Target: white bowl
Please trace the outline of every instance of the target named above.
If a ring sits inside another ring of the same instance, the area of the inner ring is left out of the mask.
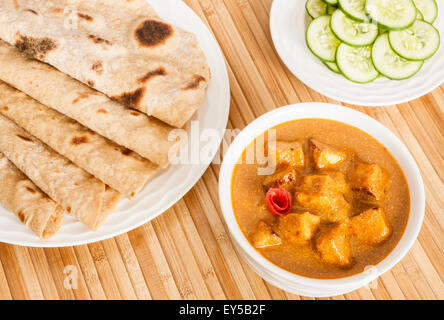
[[[311,52],[306,45],[305,34],[308,25],[311,20],[305,10],[305,0],[274,0],[270,15],[270,30],[275,48],[282,60],[292,73],[308,86],[324,95],[336,100],[356,105],[371,106],[385,106],[397,104],[413,100],[426,94],[438,87],[444,80],[444,48],[442,44],[435,55],[426,61],[421,70],[410,79],[399,81],[390,80],[386,78],[378,78],[374,82],[366,84],[356,84],[331,71],[317,58]],[[437,1],[439,7],[438,16],[434,25],[444,37],[444,6],[441,1]]]
[[[354,110],[336,105],[320,103],[303,103],[279,108],[264,115],[254,121],[239,134],[231,145],[224,158],[220,173],[219,184],[219,197],[224,217],[233,239],[241,254],[256,272],[267,281],[284,290],[297,294],[316,297],[339,295],[355,290],[371,282],[390,269],[399,262],[414,244],[422,225],[425,207],[425,200],[424,187],[420,172],[412,156],[402,142],[387,128],[369,116]],[[234,167],[246,147],[257,137],[269,129],[285,122],[301,119],[326,119],[338,121],[360,129],[373,137],[383,145],[396,159],[405,175],[410,191],[410,213],[408,223],[404,233],[398,244],[388,256],[369,271],[339,279],[314,279],[293,274],[273,264],[256,251],[243,234],[238,224],[232,207],[231,190],[231,182]]]

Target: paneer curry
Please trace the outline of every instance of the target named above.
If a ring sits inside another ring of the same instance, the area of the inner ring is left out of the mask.
[[[366,133],[354,127],[335,121],[316,119],[305,119],[282,124],[272,129],[276,138],[273,142],[265,136],[265,148],[256,147],[258,139],[247,147],[235,168],[232,180],[232,205],[240,228],[256,250],[273,263],[293,273],[313,278],[341,278],[362,272],[368,267],[376,265],[392,251],[404,233],[409,215],[409,189],[404,175],[396,161],[382,145]],[[273,170],[264,175],[258,169],[271,165]],[[253,161],[247,162],[247,154],[255,154]],[[264,155],[256,154],[257,150],[266,150]],[[263,158],[268,159],[267,163],[262,162]]]

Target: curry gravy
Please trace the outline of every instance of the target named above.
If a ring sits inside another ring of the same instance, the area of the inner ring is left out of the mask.
[[[378,205],[383,208],[392,228],[392,235],[381,244],[374,246],[363,244],[352,238],[351,243],[354,264],[350,267],[342,268],[326,264],[320,260],[312,241],[297,246],[282,239],[282,245],[261,248],[256,250],[274,264],[295,274],[313,278],[340,278],[363,272],[367,266],[375,265],[385,258],[396,246],[403,234],[407,224],[410,206],[409,199],[409,191],[406,179],[397,162],[385,148],[373,138],[364,132],[354,127],[336,121],[316,119],[306,119],[284,123],[275,127],[277,140],[290,141],[304,141],[306,155],[308,155],[307,141],[312,138],[347,153],[347,161],[339,165],[335,170],[350,176],[350,171],[355,161],[374,163],[385,169],[389,175],[388,190],[388,197]],[[232,206],[239,225],[244,234],[251,243],[251,238],[258,224],[262,220],[272,225],[276,224],[277,218],[271,214],[267,207],[264,190],[262,184],[265,177],[257,174],[259,166],[255,160],[255,164],[245,164],[246,154],[256,147],[254,141],[246,149],[234,170],[232,180]],[[356,215],[372,206],[371,204],[361,204],[354,206],[351,216]],[[301,174],[306,175],[315,173],[309,159],[305,169],[297,171]],[[308,210],[293,205],[291,213],[301,213]]]

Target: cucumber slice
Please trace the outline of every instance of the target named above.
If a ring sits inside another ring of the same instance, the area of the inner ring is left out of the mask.
[[[374,81],[379,75],[372,62],[371,57],[371,52],[372,50],[370,46],[366,47],[358,47],[358,48],[347,45],[343,43],[338,47],[337,52],[336,59],[338,67],[343,75],[348,79],[354,82],[359,83],[368,83]]]
[[[366,3],[365,10],[378,25],[389,30],[402,30],[407,28],[413,24],[416,19],[417,10],[412,0],[367,0]]]
[[[422,13],[418,10],[417,11],[417,15],[416,20],[424,20],[424,17]]]
[[[389,31],[389,41],[392,48],[397,54],[405,59],[415,61],[428,59],[435,54],[439,47],[440,43],[440,36],[438,31],[430,24],[422,20],[418,20],[410,27],[402,31]]]
[[[361,47],[370,45],[374,42],[378,35],[378,27],[374,24],[356,21],[349,18],[344,14],[342,10],[338,10],[331,16],[331,27],[332,31],[338,39],[347,44],[351,46]]]
[[[328,5],[327,8],[327,13],[328,15],[332,15],[337,9],[338,8],[330,5]]]
[[[308,27],[306,34],[306,39],[307,45],[314,55],[324,61],[335,62],[335,58],[337,47],[339,46],[340,42],[335,36],[332,32],[330,26],[331,16],[325,15],[317,18],[312,21]]]
[[[438,8],[437,4],[435,0],[413,0],[414,3],[417,8],[421,13],[423,17],[423,20],[427,22],[432,23],[436,20],[438,12]]]
[[[341,74],[341,73],[336,63],[332,62],[327,62],[323,61],[323,62],[327,67],[329,69],[335,73],[340,74]]]
[[[308,0],[306,3],[306,10],[309,15],[314,19],[322,15],[325,15],[327,11],[327,4],[325,3],[321,0]]]
[[[365,12],[365,6],[366,0],[338,0],[339,7],[342,9],[347,16],[358,21],[364,21],[368,18]]]
[[[336,6],[338,2],[338,0],[323,0],[324,2],[330,5]]]
[[[422,61],[409,61],[404,59],[396,54],[392,49],[389,43],[388,34],[384,33],[378,37],[373,46],[372,53],[372,57],[373,63],[376,69],[382,74],[386,77],[393,80],[401,80],[409,78],[416,74],[421,68],[424,62]]]

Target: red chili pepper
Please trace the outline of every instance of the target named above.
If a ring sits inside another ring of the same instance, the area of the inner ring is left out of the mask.
[[[280,188],[270,188],[266,194],[266,199],[268,207],[271,213],[277,216],[281,216],[285,215],[289,213],[291,209],[291,195],[286,189]]]

